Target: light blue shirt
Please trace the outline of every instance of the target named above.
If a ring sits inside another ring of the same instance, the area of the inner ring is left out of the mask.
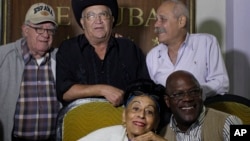
[[[172,63],[168,54],[168,49],[167,45],[163,44],[159,44],[159,45],[150,50],[146,57],[146,61],[149,72],[151,79],[155,81],[155,83],[159,84],[166,85],[166,80],[171,73],[178,70],[184,70],[188,71],[194,75],[201,85],[203,89],[203,98],[211,96],[217,94],[226,94],[229,90],[229,80],[227,72],[222,55],[220,49],[219,45],[215,36],[208,34],[187,34],[186,39],[180,48],[178,52],[177,60],[175,64]]]

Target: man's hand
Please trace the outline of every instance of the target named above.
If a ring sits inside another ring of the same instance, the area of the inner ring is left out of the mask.
[[[100,88],[101,86],[100,91],[101,95],[102,95],[114,106],[119,106],[123,103],[123,99],[124,91],[115,87],[108,85],[101,85]]]

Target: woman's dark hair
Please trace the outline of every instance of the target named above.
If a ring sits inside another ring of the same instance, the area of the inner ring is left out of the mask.
[[[159,127],[157,131],[163,127],[165,126],[165,125],[169,120],[170,114],[168,109],[164,100],[165,91],[165,87],[159,84],[155,84],[152,80],[148,79],[139,79],[135,81],[134,81],[128,85],[128,86],[125,92],[124,99],[124,103],[125,107],[126,107],[128,103],[132,100],[134,96],[138,96],[138,94],[143,93],[151,97],[156,103],[159,109],[160,117]]]
[[[151,97],[156,103],[156,104],[160,105],[160,101],[161,103],[164,98],[165,88],[165,87],[161,85],[155,84],[152,80],[146,79],[138,79],[130,84],[127,88],[125,92],[124,99],[124,105],[127,106],[127,105],[134,96],[137,96],[143,94],[143,93]],[[160,107],[159,107],[160,109],[162,108]]]

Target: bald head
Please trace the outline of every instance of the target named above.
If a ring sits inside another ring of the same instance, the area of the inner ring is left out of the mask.
[[[177,71],[176,71],[169,75],[169,76],[166,81],[166,91],[167,93],[171,93],[172,92],[174,88],[185,87],[183,88],[188,87],[200,87],[200,85],[196,78],[195,78],[193,74],[187,71],[181,70]]]
[[[170,108],[177,123],[178,128],[182,130],[183,131],[187,131],[192,124],[197,121],[201,112],[203,108],[202,91],[198,82],[194,76],[190,73],[186,71],[180,70],[181,71],[176,71],[171,74],[168,78],[166,82],[166,90],[167,96],[165,97],[165,101],[168,107]]]

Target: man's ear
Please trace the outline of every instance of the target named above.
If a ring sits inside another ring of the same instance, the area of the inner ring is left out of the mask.
[[[24,35],[25,37],[28,31],[28,29],[27,25],[22,25],[22,32]]]
[[[182,15],[182,17],[181,15],[178,19],[178,23],[180,27],[185,27],[187,24],[187,17]]]
[[[170,101],[169,96],[165,95],[164,98],[164,100],[168,108],[170,108],[170,104],[169,99]]]
[[[114,23],[115,19],[112,15],[112,23]]]
[[[82,28],[83,30],[85,26],[84,23],[84,19],[82,18],[81,17],[80,21]]]

